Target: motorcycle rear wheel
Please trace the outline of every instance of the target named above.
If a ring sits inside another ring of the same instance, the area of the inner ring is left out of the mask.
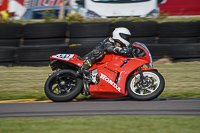
[[[144,79],[145,82],[142,82],[140,79],[140,74],[136,74],[134,75],[128,80],[127,89],[129,96],[134,99],[140,101],[148,101],[158,97],[163,91],[165,86],[165,82],[163,77],[159,72],[152,70],[148,70],[150,71],[143,71]]]
[[[51,100],[55,102],[63,102],[70,101],[78,96],[82,90],[83,86],[82,80],[76,76],[76,72],[72,70],[61,70],[57,72],[56,72],[49,77],[46,82],[44,88],[45,93],[47,97]]]

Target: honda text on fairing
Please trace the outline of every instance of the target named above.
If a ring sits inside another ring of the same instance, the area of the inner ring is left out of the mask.
[[[102,60],[96,63],[90,68],[88,73],[83,75],[83,77],[78,77],[76,72],[82,65],[84,61],[82,58],[75,54],[62,54],[52,55],[50,58],[51,62],[50,65],[54,73],[50,74],[45,84],[44,90],[47,97],[52,100],[56,102],[62,102],[69,101],[77,97],[80,93],[84,95],[91,95],[91,97],[100,98],[111,98],[124,97],[128,95],[132,98],[136,100],[142,101],[151,100],[159,96],[163,91],[165,86],[165,82],[163,76],[159,73],[157,69],[153,68],[152,58],[150,53],[148,49],[144,44],[140,43],[134,43],[127,50],[131,51],[130,55],[124,54],[119,55],[113,54],[106,54]]]

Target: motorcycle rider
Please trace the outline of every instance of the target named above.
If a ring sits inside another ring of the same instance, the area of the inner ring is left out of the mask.
[[[78,76],[82,76],[83,73],[87,73],[89,68],[91,68],[94,63],[102,59],[106,53],[110,53],[119,54],[124,53],[128,54],[129,53],[129,49],[128,48],[130,44],[131,39],[131,35],[130,31],[127,28],[122,27],[116,28],[115,29],[112,34],[112,37],[110,37],[106,38],[103,42],[101,42],[89,53],[83,58],[85,59],[83,65],[78,69],[77,74]]]

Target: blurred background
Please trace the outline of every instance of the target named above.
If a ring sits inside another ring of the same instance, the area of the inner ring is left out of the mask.
[[[154,61],[166,57],[173,61],[200,61],[200,0],[114,0],[0,0],[0,65],[11,66],[47,66],[49,63],[49,57],[54,54],[63,53],[79,54],[79,56],[83,56],[93,49],[99,42],[103,41],[106,37],[110,36],[114,28],[123,26],[129,29],[132,34],[132,42],[140,42],[146,44],[150,50],[153,57]]]
[[[9,17],[14,20],[27,19],[41,19],[42,12],[50,6],[52,6],[48,8],[55,10],[55,14],[59,14],[57,9],[54,7],[64,5],[65,10],[66,14],[62,15],[70,14],[74,14],[72,13],[79,12],[82,16],[91,18],[98,17],[102,18],[117,17],[128,17],[132,16],[139,17],[146,17],[159,16],[161,11],[162,15],[164,13],[170,16],[196,15],[200,15],[200,0],[189,0],[191,1],[185,0],[0,0],[0,13],[3,18],[6,19]],[[32,14],[29,15],[33,17],[26,18],[27,16],[22,17],[28,10],[32,10]],[[35,8],[38,7],[40,8]]]

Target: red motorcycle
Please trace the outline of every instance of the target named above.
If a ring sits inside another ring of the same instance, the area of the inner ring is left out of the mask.
[[[165,82],[163,77],[158,71],[158,70],[153,68],[152,58],[150,53],[148,49],[144,44],[140,43],[133,43],[131,48],[128,49],[131,50],[131,54],[122,54],[118,55],[114,54],[106,54],[102,60],[96,63],[89,69],[87,74],[83,74],[83,78],[77,77],[76,71],[81,67],[84,61],[82,58],[75,54],[62,54],[52,55],[50,58],[51,62],[50,65],[53,71],[57,71],[49,75],[49,76],[45,84],[44,90],[47,97],[52,100],[56,102],[62,102],[69,101],[77,97],[81,93],[84,95],[91,95],[91,97],[100,98],[111,98],[124,97],[128,95],[132,98],[136,100],[142,101],[151,100],[159,96],[163,91],[165,86]]]

